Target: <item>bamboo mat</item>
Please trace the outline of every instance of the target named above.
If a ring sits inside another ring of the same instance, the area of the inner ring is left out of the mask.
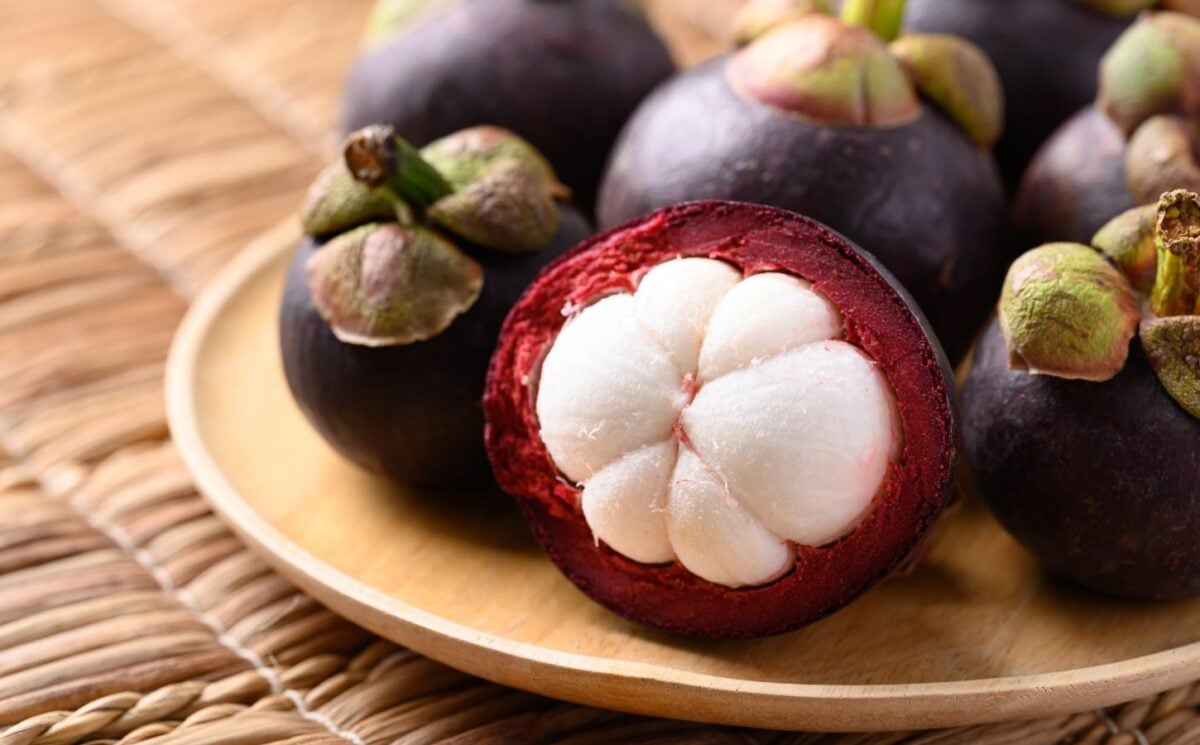
[[[363,0],[0,0],[0,745],[91,743],[249,744],[283,742],[295,745],[453,742],[666,743],[1200,743],[1200,686],[1187,687],[1115,708],[1048,720],[937,732],[878,735],[802,735],[738,730],[624,715],[556,702],[470,678],[373,636],[320,607],[246,551],[200,500],[166,433],[160,383],[167,345],[188,301],[234,252],[293,211],[306,184],[335,145],[330,135],[338,87],[368,8]],[[715,36],[736,0],[661,0],[650,9],[685,60],[719,49]]]

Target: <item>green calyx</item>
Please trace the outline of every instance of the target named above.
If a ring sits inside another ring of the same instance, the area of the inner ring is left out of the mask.
[[[1162,195],[1157,207],[1156,225],[1157,263],[1155,280],[1150,295],[1150,309],[1159,317],[1194,315],[1200,311],[1200,198],[1193,192],[1178,190]]]
[[[391,126],[375,125],[351,133],[345,142],[343,154],[347,169],[356,180],[395,202],[401,202],[420,214],[438,200],[453,193],[453,189],[443,176],[421,156],[419,152],[402,138],[398,137]]]
[[[552,239],[558,228],[557,202],[569,198],[570,190],[558,181],[548,161],[527,142],[498,127],[480,126],[463,131],[434,142],[422,150],[422,156],[447,178],[454,192],[431,206],[428,213],[435,222],[476,243],[509,253],[524,253],[539,250]]]
[[[1148,295],[1154,283],[1158,259],[1155,223],[1158,205],[1149,204],[1130,209],[1108,222],[1092,239],[1092,244],[1106,255],[1126,277],[1138,292]]]
[[[1156,0],[1074,0],[1080,5],[1090,10],[1100,14],[1118,18],[1129,18],[1140,12],[1154,7],[1158,4]]]
[[[507,253],[525,253],[540,250],[547,245],[558,229],[557,201],[569,197],[569,192],[557,179],[548,162],[530,144],[509,131],[490,126],[471,127],[435,141],[418,152],[388,126],[376,125],[350,134],[343,153],[348,172],[372,192],[457,235],[483,247]]]
[[[300,212],[302,229],[307,235],[322,236],[342,231],[371,221],[392,219],[395,215],[394,204],[385,195],[355,179],[341,160],[324,168],[309,190]]]
[[[1189,315],[1163,318],[1147,318],[1141,324],[1139,333],[1143,348],[1160,382],[1172,398],[1194,417],[1200,418],[1200,316]]]
[[[526,253],[539,250],[553,238],[558,228],[558,209],[553,195],[547,190],[537,171],[520,161],[506,160],[492,165],[476,179],[458,191],[434,204],[429,211],[430,217],[438,223],[473,242],[511,253]]]
[[[369,50],[379,48],[392,39],[395,35],[412,26],[421,18],[440,6],[449,5],[451,0],[377,0],[368,19],[364,35],[363,46]]]
[[[1140,332],[1143,347],[1160,382],[1175,401],[1194,416],[1200,417],[1200,291],[1200,195],[1182,189],[1162,195],[1156,209],[1156,240],[1158,252],[1158,265],[1149,305],[1151,313],[1142,322]]]
[[[879,29],[871,19],[877,15],[891,19],[904,3],[876,2],[845,3],[841,20],[815,11],[798,12],[794,18],[760,35],[734,55],[727,66],[726,75],[734,89],[751,98],[802,117],[831,126],[886,128],[910,123],[920,115],[919,93],[961,128],[969,138],[986,148],[998,138],[1003,125],[1003,94],[998,75],[988,58],[971,43],[950,35],[906,35],[885,46],[882,39],[892,35],[888,29]],[[753,2],[745,12],[757,9]],[[848,23],[850,16],[861,21]]]
[[[879,38],[886,42],[894,41],[899,35],[902,27],[906,0],[843,0],[841,14],[842,20],[848,24],[859,26],[869,29]]]
[[[1162,194],[1156,203],[1128,211],[1109,222],[1093,240],[1136,285],[1147,297],[1139,327],[1139,336],[1148,360],[1167,393],[1193,416],[1200,417],[1200,194],[1185,190],[1176,190]]]
[[[1124,162],[1126,183],[1136,203],[1153,203],[1161,194],[1174,189],[1200,190],[1200,165],[1196,161],[1194,144],[1200,143],[1200,130],[1195,123],[1178,116],[1159,115],[1149,118],[1136,129],[1126,147]]]
[[[308,280],[315,307],[342,342],[371,346],[406,344],[436,336],[473,305],[482,290],[483,270],[458,244],[467,241],[480,248],[506,253],[534,252],[546,247],[557,233],[559,216],[556,200],[567,195],[547,162],[533,147],[510,132],[493,127],[476,127],[446,137],[418,152],[389,127],[373,125],[348,136],[341,161],[320,173],[300,212],[305,233],[325,240],[308,262]]]
[[[922,95],[958,124],[971,139],[982,147],[990,147],[1001,136],[1004,120],[1004,96],[999,76],[988,58],[978,47],[957,36],[937,34],[912,34],[903,36],[890,45],[891,52],[902,65]]]
[[[814,13],[832,15],[833,8],[829,0],[751,0],[740,8],[733,20],[734,38],[736,44],[742,46],[751,42],[771,30]]]
[[[921,111],[912,82],[881,40],[868,30],[819,14],[812,14],[768,32],[735,54],[727,66],[728,81],[737,90],[753,99],[811,120],[832,126],[885,127],[897,126],[913,121]]]
[[[558,182],[550,163],[528,142],[499,127],[483,125],[470,128],[432,142],[421,150],[421,156],[447,180],[453,190],[460,189],[479,178],[492,166],[510,160],[520,161],[545,182],[547,190],[562,198],[567,198],[571,195],[566,187]]]
[[[1200,20],[1181,13],[1167,12],[1155,12],[1144,14],[1123,33],[1101,61],[1099,107],[1129,136],[1146,120],[1160,114],[1194,115],[1200,112]]]
[[[340,341],[372,347],[414,343],[441,334],[457,316],[469,309],[479,297],[483,282],[482,267],[453,244],[428,228],[387,223],[370,223],[338,235],[312,254],[306,266],[314,305]]]
[[[1137,328],[1138,312],[1134,293],[1126,278],[1092,248],[1078,244],[1058,243],[1042,246],[1025,253],[1011,267],[1005,280],[999,307],[1000,326],[1008,347],[1010,367],[1063,378],[1096,381],[1108,380],[1122,369],[1127,358],[1129,343]]]

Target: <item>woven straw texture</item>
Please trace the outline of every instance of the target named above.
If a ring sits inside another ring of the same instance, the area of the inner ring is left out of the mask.
[[[326,611],[245,550],[198,497],[166,433],[160,380],[169,339],[190,298],[231,255],[293,211],[305,186],[329,152],[337,91],[369,7],[364,0],[4,0],[0,4],[0,744],[133,743],[290,743],[294,745],[452,742],[665,743],[1200,743],[1200,686],[1190,686],[1112,709],[1053,719],[940,732],[858,736],[755,732],[628,716],[556,702],[473,679],[384,641]],[[735,0],[662,0],[650,9],[685,61],[709,54]]]

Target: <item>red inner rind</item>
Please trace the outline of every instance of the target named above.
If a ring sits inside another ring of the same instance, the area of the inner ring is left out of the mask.
[[[917,547],[950,496],[958,452],[958,429],[953,381],[947,363],[911,300],[869,257],[817,222],[780,209],[732,202],[695,202],[662,210],[591,238],[546,268],[515,305],[505,323],[491,366],[484,400],[487,448],[499,485],[518,500],[539,542],[563,573],[591,597],[625,618],[670,631],[709,637],[748,637],[778,633],[809,623],[841,607],[900,565]],[[539,435],[533,386],[543,357],[565,322],[564,306],[582,306],[604,294],[632,291],[642,273],[677,255],[721,259],[751,274],[777,270],[806,278],[839,308],[845,319],[845,336],[873,358],[894,390],[905,442],[901,456],[889,471],[871,514],[848,536],[827,548],[798,548],[795,570],[769,585],[735,590],[702,580],[677,564],[647,565],[632,561],[595,542],[579,505],[580,492],[561,477]]]

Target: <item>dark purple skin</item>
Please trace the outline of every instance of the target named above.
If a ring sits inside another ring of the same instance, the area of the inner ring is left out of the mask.
[[[290,266],[281,309],[280,334],[284,370],[292,394],[311,423],[332,446],[351,461],[400,482],[431,486],[485,485],[490,476],[483,444],[482,392],[488,363],[506,313],[543,266],[592,233],[586,220],[574,208],[560,208],[560,230],[547,248],[533,254],[509,255],[460,243],[485,269],[484,284],[479,300],[437,337],[413,344],[374,348],[338,341],[312,304],[305,264],[320,243],[310,238],[301,244]]]
[[[1095,106],[1088,106],[1065,123],[1038,152],[1025,175],[1013,209],[1014,229],[1023,246],[1032,246],[1055,241],[1069,241],[1088,244],[1097,231],[1112,218],[1137,205],[1126,184],[1124,160],[1127,140],[1122,131]]]
[[[996,517],[1021,543],[1055,571],[1089,588],[1122,597],[1164,599],[1200,595],[1200,553],[1196,549],[1200,520],[1200,422],[1177,405],[1161,385],[1135,339],[1126,366],[1114,379],[1101,383],[1067,380],[1008,369],[1006,347],[997,322],[992,322],[979,343],[963,395],[965,450],[979,487]]]
[[[678,202],[702,199],[719,199],[759,203],[791,210],[819,220],[869,249],[909,290],[931,321],[950,359],[958,360],[986,316],[998,291],[1002,267],[1001,244],[1004,213],[1004,191],[989,154],[973,145],[959,129],[925,104],[914,123],[878,129],[823,126],[745,97],[731,89],[724,72],[726,57],[678,75],[655,91],[632,118],[617,145],[600,194],[598,214],[601,227],[611,227],[643,213]]]
[[[995,150],[998,162],[1008,184],[1015,186],[1038,147],[1066,119],[1096,98],[1099,60],[1134,18],[1112,18],[1087,9],[1072,0],[907,0],[905,26],[912,31],[953,34],[971,40],[985,52],[995,65],[1006,93],[1006,119],[1004,133]]]
[[[491,124],[510,129],[531,142],[551,162],[560,179],[575,191],[574,202],[589,211],[608,155],[621,127],[645,95],[676,69],[665,47],[645,21],[618,0],[461,0],[401,33],[381,48],[361,55],[347,82],[343,105],[343,133],[376,123],[394,124],[400,134],[418,148],[437,138],[474,125]]]

